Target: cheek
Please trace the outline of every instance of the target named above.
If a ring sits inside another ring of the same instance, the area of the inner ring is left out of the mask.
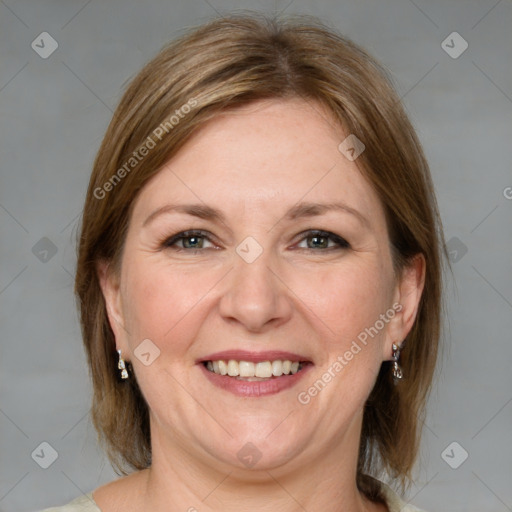
[[[346,267],[339,271],[330,271],[318,276],[309,290],[312,308],[325,325],[330,342],[335,345],[343,345],[348,341],[357,338],[358,334],[375,324],[381,314],[389,308],[389,284],[386,279],[386,275],[378,264]]]
[[[313,329],[318,335],[318,346],[322,354],[317,372],[301,389],[302,394],[298,398],[300,404],[307,403],[311,410],[326,417],[326,424],[338,426],[345,423],[362,407],[371,391],[382,363],[382,346],[387,324],[380,319],[390,310],[389,279],[379,263],[373,265],[355,266],[321,276],[317,274],[314,286],[310,285],[310,301],[308,305],[313,313],[308,316],[313,323]]]
[[[211,274],[200,273],[181,269],[177,271],[170,267],[159,263],[147,262],[143,264],[127,265],[126,274],[126,288],[124,292],[123,308],[133,344],[138,339],[150,338],[159,346],[168,343],[172,340],[178,342],[185,334],[181,332],[186,324],[189,338],[194,334],[189,330],[200,326],[200,320],[197,316],[201,310],[200,303],[210,289],[212,289],[216,281]],[[190,317],[194,317],[194,321],[190,321]],[[180,331],[180,336],[175,335]]]

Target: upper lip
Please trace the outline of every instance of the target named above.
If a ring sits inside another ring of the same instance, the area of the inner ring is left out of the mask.
[[[225,350],[227,351],[216,352],[201,358],[195,362],[200,363],[210,361],[227,360],[244,361],[257,363],[258,362],[281,360],[289,360],[293,362],[312,362],[306,357],[295,353],[284,351],[266,351],[256,352],[241,350]]]

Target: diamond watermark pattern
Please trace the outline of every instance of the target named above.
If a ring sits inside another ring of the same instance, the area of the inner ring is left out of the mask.
[[[32,48],[41,58],[46,59],[50,57],[58,47],[57,41],[47,32],[42,32],[32,41],[31,46]]]
[[[468,252],[468,248],[460,239],[456,237],[452,237],[446,244],[446,248],[448,253],[450,262],[455,263],[459,262],[466,254]]]
[[[465,52],[468,47],[468,42],[457,32],[455,31],[450,34],[443,41],[441,44],[442,49],[453,59],[456,59]]]
[[[238,255],[248,263],[252,263],[262,254],[263,250],[262,246],[251,236],[246,238],[237,246],[236,251]]]
[[[364,143],[354,134],[351,134],[341,142],[338,147],[339,151],[350,161],[353,161],[357,159],[365,149]]]
[[[56,461],[58,457],[58,452],[47,442],[43,442],[32,452],[31,457],[41,468],[46,469],[52,465]]]
[[[58,249],[56,245],[47,237],[42,237],[32,248],[32,252],[41,262],[46,263],[57,253]]]
[[[251,468],[261,459],[262,455],[261,451],[251,442],[248,442],[238,451],[237,456],[238,458],[246,467]]]
[[[146,366],[151,365],[160,355],[160,349],[149,339],[145,339],[140,343],[134,351],[134,355]]]
[[[458,442],[454,441],[445,448],[441,454],[442,459],[453,469],[456,469],[462,465],[468,457],[468,453]]]

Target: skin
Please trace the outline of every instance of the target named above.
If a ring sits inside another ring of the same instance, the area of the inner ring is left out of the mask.
[[[369,502],[356,490],[355,477],[363,408],[383,361],[391,359],[392,343],[400,343],[412,327],[423,287],[425,265],[422,257],[415,258],[398,278],[394,275],[383,206],[357,166],[338,151],[338,145],[347,136],[318,104],[297,99],[261,101],[226,113],[207,123],[139,193],[130,221],[120,275],[110,273],[107,261],[97,266],[117,347],[132,365],[150,408],[153,466],[98,488],[93,497],[104,512],[119,510],[245,511],[355,511],[388,510],[385,506]],[[296,386],[272,396],[243,399],[210,384],[195,363],[198,358],[226,349],[285,350],[305,355],[315,366]],[[308,389],[343,354],[362,331],[374,324],[396,302],[403,307],[306,406],[298,402],[297,394]],[[367,226],[354,215],[340,210],[288,220],[285,213],[298,202],[345,203],[367,218]],[[223,222],[175,212],[159,215],[143,227],[149,215],[164,204],[205,204],[223,212]],[[264,249],[252,264],[243,260],[234,249],[249,235]],[[132,354],[143,339],[151,339],[161,353],[148,367]],[[253,442],[262,458],[249,470],[236,456],[245,443]],[[190,228],[205,231],[206,238],[182,240],[167,248],[161,241]],[[313,229],[331,232],[349,241],[349,248],[314,238],[306,232]]]

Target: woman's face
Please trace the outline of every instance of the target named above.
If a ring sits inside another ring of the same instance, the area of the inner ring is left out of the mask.
[[[154,461],[161,450],[180,450],[210,466],[271,469],[285,464],[290,467],[348,453],[356,457],[363,408],[383,360],[391,360],[391,343],[400,343],[412,324],[421,286],[416,274],[405,283],[395,281],[383,208],[375,192],[351,160],[337,148],[346,137],[319,105],[298,100],[261,101],[212,119],[145,187],[136,200],[126,239],[119,282],[114,279],[101,280],[118,349],[131,364],[150,409]],[[266,375],[276,372],[271,378],[236,378],[237,371]],[[278,376],[281,371],[295,371],[298,365],[275,361],[305,362],[296,374]]]

